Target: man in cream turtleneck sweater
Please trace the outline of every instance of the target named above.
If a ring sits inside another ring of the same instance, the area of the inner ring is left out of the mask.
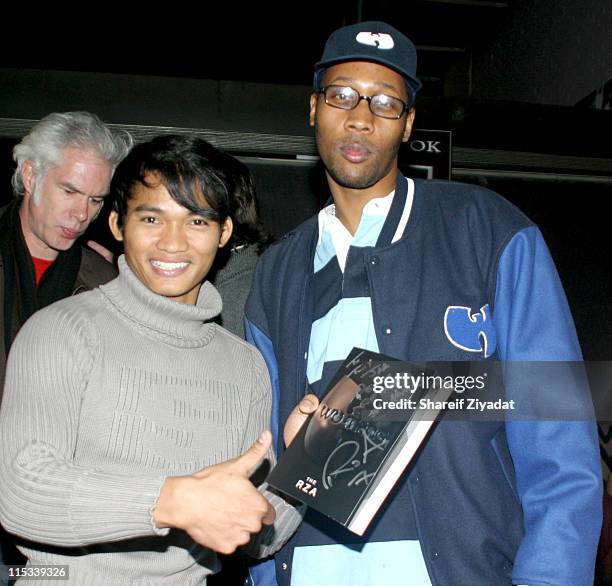
[[[29,577],[54,576],[67,571],[69,584],[205,584],[206,576],[220,569],[216,552],[229,553],[242,544],[254,556],[268,556],[288,538],[300,521],[299,512],[262,486],[257,490],[248,477],[271,453],[270,417],[271,397],[267,368],[256,350],[211,321],[222,308],[218,292],[204,280],[218,250],[230,237],[228,181],[219,153],[203,139],[167,135],[137,146],[119,166],[113,180],[114,209],[110,218],[111,231],[124,245],[125,255],[119,258],[120,277],[95,290],[54,304],[36,314],[22,327],[9,356],[4,399],[0,416],[0,520],[17,539],[31,566],[14,569],[26,585]],[[284,431],[288,443],[317,401],[312,396],[300,404]]]

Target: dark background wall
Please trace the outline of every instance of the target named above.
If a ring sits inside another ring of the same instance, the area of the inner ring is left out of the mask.
[[[298,134],[309,135],[310,131],[307,124],[308,86],[230,80],[220,80],[117,73],[5,68],[0,70],[0,117],[27,119],[39,119],[52,111],[88,110],[96,113],[107,122],[119,124],[217,129],[223,131],[255,132],[292,135]]]
[[[567,106],[572,106],[612,77],[612,3],[607,0],[516,0],[509,11],[508,16],[493,39],[488,39],[474,50],[473,65],[473,97],[499,99]]]
[[[411,37],[417,46],[423,91],[417,103],[417,127],[453,131],[452,178],[489,185],[526,211],[542,227],[565,284],[587,358],[609,358],[612,345],[612,280],[609,264],[608,212],[612,181],[612,112],[581,109],[573,105],[612,78],[612,4],[607,0],[448,0],[366,0],[337,3],[315,0],[303,6],[272,2],[215,13],[207,4],[205,18],[177,6],[161,15],[151,11],[133,20],[121,13],[105,12],[78,22],[46,20],[45,8],[28,20],[14,20],[13,36],[0,38],[0,176],[7,197],[11,171],[10,149],[27,125],[22,120],[36,120],[52,111],[87,109],[109,122],[127,127],[140,139],[168,130],[203,132],[206,138],[246,160],[255,173],[265,221],[278,235],[315,211],[327,197],[306,117],[313,62],[318,59],[326,36],[340,25],[358,20],[385,19]],[[271,20],[273,11],[286,20],[282,27]],[[401,155],[409,163],[409,152]]]

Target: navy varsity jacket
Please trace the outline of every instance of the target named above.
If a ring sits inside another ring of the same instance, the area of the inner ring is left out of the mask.
[[[596,429],[593,421],[508,421],[504,422],[442,421],[435,429],[418,458],[363,538],[369,542],[402,539],[402,510],[412,509],[429,576],[434,586],[485,586],[509,584],[591,586],[602,515],[602,485]],[[393,244],[360,249],[358,259],[351,250],[361,288],[370,292],[379,351],[404,361],[459,361],[474,360],[535,361],[578,360],[582,359],[572,320],[557,272],[539,230],[518,210],[490,190],[459,183],[417,180],[411,214],[402,238]],[[267,362],[273,385],[273,427],[279,453],[284,449],[279,428],[307,390],[306,363],[313,313],[313,256],[318,236],[317,217],[305,222],[267,250],[259,261],[246,310],[247,338],[258,347]],[[331,521],[310,514],[292,540],[276,555],[278,583],[289,584],[294,547],[333,542],[336,529]],[[404,205],[398,189],[382,233],[393,233]]]

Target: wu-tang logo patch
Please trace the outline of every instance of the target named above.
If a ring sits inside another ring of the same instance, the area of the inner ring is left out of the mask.
[[[486,359],[494,353],[497,344],[496,335],[491,316],[489,305],[487,304],[481,308],[479,312],[473,313],[471,308],[462,306],[449,306],[446,310],[444,318],[444,331],[449,341],[456,347],[469,352],[482,353]]]
[[[356,41],[361,44],[372,46],[378,49],[387,50],[392,49],[394,46],[393,38],[389,34],[385,33],[359,32],[356,36]]]

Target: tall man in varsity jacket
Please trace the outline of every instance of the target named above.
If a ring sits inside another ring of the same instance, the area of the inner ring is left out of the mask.
[[[408,140],[414,120],[414,98],[421,85],[416,76],[416,51],[411,41],[385,23],[367,22],[342,28],[331,35],[315,71],[315,88],[310,100],[310,117],[334,202],[271,247],[259,262],[245,316],[250,339],[262,350],[275,385],[273,412],[279,427],[309,387],[319,394],[354,345],[405,360],[457,361],[476,360],[537,361],[580,360],[581,353],[560,280],[539,230],[521,213],[495,193],[473,185],[408,179],[397,170],[399,144]],[[424,586],[528,585],[591,586],[595,553],[601,522],[601,483],[595,427],[592,422],[519,421],[505,422],[443,421],[434,431],[413,467],[399,482],[368,532],[361,539],[310,510],[298,533],[275,558],[278,584],[305,584]]]

